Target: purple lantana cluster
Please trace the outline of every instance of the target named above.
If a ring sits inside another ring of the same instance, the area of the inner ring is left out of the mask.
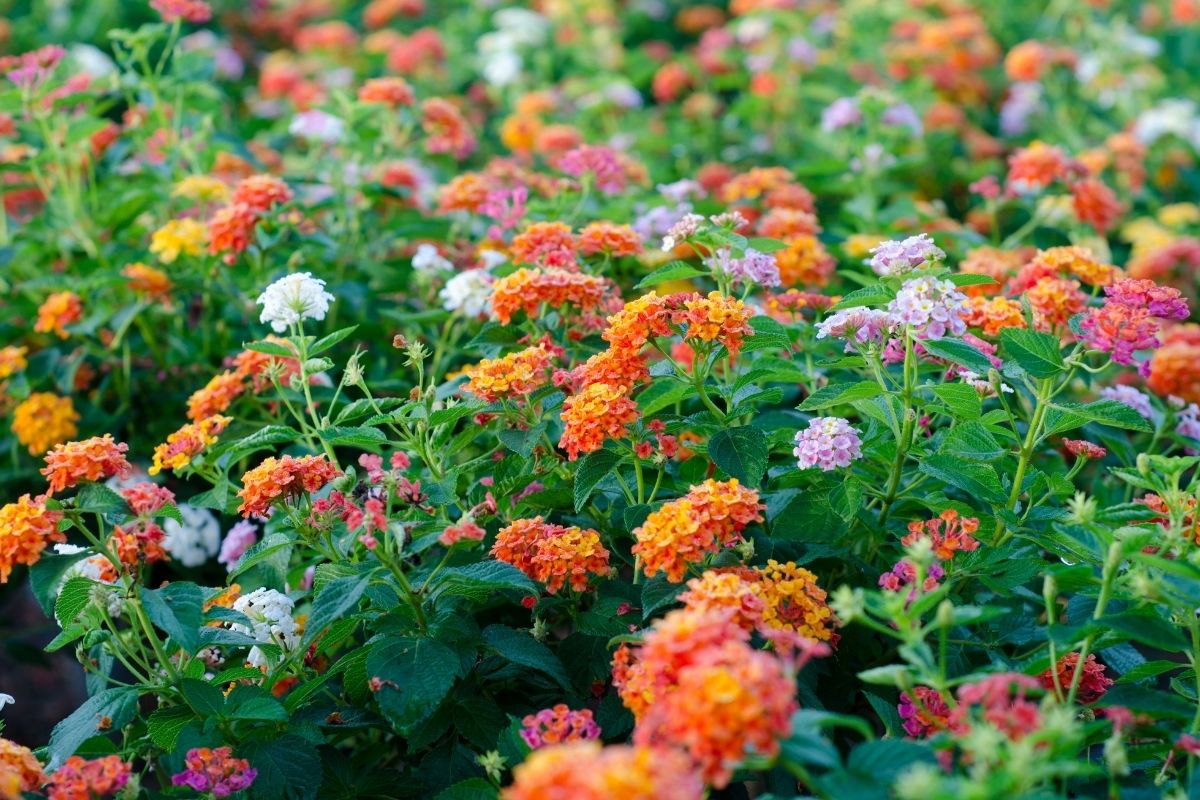
[[[717,269],[733,278],[734,283],[752,282],[764,287],[778,287],[781,283],[780,271],[774,257],[748,247],[741,258],[733,258],[730,249],[722,248],[715,253],[715,261]]]
[[[961,336],[968,330],[963,317],[970,307],[967,298],[950,280],[939,280],[929,277],[918,277],[906,282],[893,300],[889,303],[888,310],[898,322],[909,326],[914,336],[925,339],[937,339],[949,335]]]
[[[823,472],[848,467],[853,461],[862,457],[861,441],[858,431],[843,417],[819,417],[811,420],[807,429],[797,432],[795,438],[796,446],[793,451],[800,469],[809,469],[818,466]]]
[[[839,310],[816,325],[817,339],[832,337],[846,340],[845,352],[850,352],[883,345],[896,322],[892,315],[886,311],[861,307]]]
[[[922,233],[902,240],[890,240],[882,242],[870,250],[872,257],[866,262],[876,274],[886,277],[900,275],[944,259],[946,254],[926,234]]]

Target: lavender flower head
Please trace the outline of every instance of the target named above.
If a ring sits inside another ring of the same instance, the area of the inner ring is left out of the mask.
[[[838,417],[819,417],[811,420],[807,429],[797,432],[795,438],[796,446],[793,451],[801,470],[819,467],[823,472],[847,467],[853,461],[862,457],[861,440],[858,432],[846,419]]]
[[[837,99],[823,110],[821,117],[821,130],[827,133],[858,124],[862,121],[863,117],[857,98],[853,97],[843,97]]]
[[[1146,394],[1130,386],[1118,385],[1103,388],[1099,393],[1103,399],[1112,400],[1128,406],[1147,419],[1152,418],[1152,411],[1150,399]]]
[[[1194,403],[1190,403],[1177,412],[1177,418],[1176,433],[1183,437],[1200,441],[1200,406]],[[1190,453],[1195,451],[1189,448]]]
[[[776,287],[781,285],[780,273],[774,257],[750,248],[746,249],[743,258],[733,258],[729,248],[720,248],[715,255],[715,265],[718,270],[732,277],[735,284],[745,282],[752,282],[764,287]]]
[[[879,119],[885,125],[896,127],[907,127],[914,136],[920,136],[923,130],[923,125],[915,109],[907,103],[899,103],[886,108]]]
[[[888,311],[863,307],[856,307],[837,311],[816,325],[818,339],[829,337],[846,339],[845,352],[854,352],[865,346],[869,347],[882,345],[897,322]]]
[[[888,310],[902,323],[910,326],[914,335],[920,338],[937,339],[949,335],[961,336],[967,331],[963,317],[969,308],[967,297],[948,280],[939,281],[929,277],[919,277],[907,281],[893,300],[889,303]]]
[[[676,246],[697,233],[705,220],[703,216],[693,213],[687,213],[674,224],[663,239],[662,250],[666,252],[672,252]]]
[[[900,275],[944,259],[946,254],[924,233],[901,240],[890,240],[882,242],[870,250],[872,257],[866,262],[876,274],[884,277]]]
[[[240,520],[229,530],[222,542],[217,561],[231,570],[237,561],[257,540],[257,529],[255,525],[247,520]]]

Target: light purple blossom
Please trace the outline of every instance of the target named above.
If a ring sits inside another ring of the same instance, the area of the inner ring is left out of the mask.
[[[632,224],[633,228],[644,241],[648,242],[665,236],[677,222],[692,211],[692,204],[684,202],[674,206],[656,206],[640,212]]]
[[[312,109],[295,114],[289,125],[289,133],[300,138],[330,144],[334,144],[342,140],[344,135],[345,125],[344,121],[338,117],[317,109]]]
[[[778,287],[781,283],[780,273],[774,257],[750,248],[746,249],[743,258],[733,258],[729,248],[720,248],[715,255],[716,268],[732,277],[735,283],[752,282],[765,287]]]
[[[1008,136],[1020,136],[1029,129],[1029,118],[1041,112],[1044,108],[1042,101],[1042,87],[1040,83],[1032,82],[1019,82],[1012,84],[999,112],[999,126],[1002,133]]]
[[[702,215],[691,213],[687,213],[674,224],[663,239],[662,250],[670,253],[676,246],[697,233],[705,220]]]
[[[822,131],[829,133],[840,129],[861,123],[863,116],[856,97],[843,97],[836,100],[824,109],[821,116],[821,127]]]
[[[1152,411],[1150,399],[1146,394],[1132,387],[1123,385],[1117,385],[1103,388],[1100,392],[1100,396],[1105,399],[1112,400],[1127,405],[1146,419],[1151,419]]]
[[[966,325],[963,318],[969,307],[966,295],[961,292],[948,280],[939,281],[929,277],[919,277],[907,281],[893,300],[889,303],[888,310],[902,323],[910,326],[914,335],[920,338],[938,339],[950,334],[960,336],[966,332]]]
[[[801,470],[818,467],[824,472],[847,467],[853,461],[862,457],[861,440],[858,432],[846,419],[838,417],[819,417],[811,420],[807,429],[797,432],[795,438],[796,446],[793,451]]]
[[[875,273],[881,276],[893,276],[905,273],[944,258],[946,254],[924,233],[901,240],[890,240],[882,242],[870,250],[872,257],[867,262]]]
[[[231,569],[238,560],[257,540],[257,529],[255,525],[246,520],[239,520],[227,533],[222,543],[218,556],[218,562]]]
[[[818,53],[816,48],[804,38],[797,36],[788,40],[786,47],[787,57],[793,61],[810,66],[816,63],[818,57]]]
[[[884,125],[896,127],[906,127],[916,136],[922,135],[923,127],[921,120],[913,107],[906,103],[898,103],[885,109],[880,119]]]
[[[854,352],[864,345],[877,346],[884,342],[896,322],[889,312],[882,310],[862,307],[839,310],[816,325],[818,339],[829,337],[841,338],[846,340],[845,352]]]
[[[1200,441],[1200,407],[1196,403],[1191,403],[1177,411],[1177,418],[1176,433],[1181,436],[1195,440]]]

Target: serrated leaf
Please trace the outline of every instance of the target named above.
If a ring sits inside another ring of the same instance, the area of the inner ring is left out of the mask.
[[[484,629],[482,633],[483,640],[502,658],[513,663],[542,673],[552,678],[566,691],[571,691],[569,679],[559,659],[550,649],[526,632],[516,630],[507,626],[495,624]]]
[[[982,402],[978,392],[975,388],[964,383],[947,383],[933,386],[931,390],[936,397],[944,403],[954,417],[960,420],[978,420],[982,413]]]
[[[1144,417],[1128,405],[1112,400],[1100,400],[1086,404],[1066,403],[1058,403],[1050,405],[1046,412],[1045,425],[1045,435],[1051,435],[1076,429],[1087,423],[1096,423],[1112,427],[1145,432],[1154,430]]]
[[[237,755],[247,759],[257,772],[257,776],[249,791],[251,797],[266,800],[311,800],[315,798],[320,787],[321,761],[319,754],[311,743],[297,735],[288,734],[265,741],[249,741],[239,748]]]
[[[48,768],[52,770],[57,768],[87,740],[106,731],[118,731],[131,721],[137,709],[139,689],[132,687],[115,687],[100,692],[87,700],[66,718],[57,724],[51,733],[47,751],[49,758]]]
[[[986,375],[992,367],[991,363],[983,353],[961,340],[948,338],[922,340],[921,345],[928,353],[934,356],[968,368],[968,369],[981,375]]]
[[[366,589],[369,582],[369,575],[362,574],[342,577],[329,582],[315,598],[310,616],[306,623],[303,642],[307,646],[333,622],[357,607],[358,603]]]
[[[1000,503],[1006,499],[1003,488],[995,469],[989,465],[945,455],[935,455],[923,459],[918,466],[921,471],[965,492],[970,496],[991,503]]]
[[[707,270],[701,270],[685,262],[676,260],[660,267],[644,277],[634,287],[635,291],[667,282],[692,278],[709,274]]]
[[[597,485],[613,472],[622,457],[616,453],[608,450],[600,449],[587,454],[579,460],[574,480],[573,489],[574,507],[576,512],[583,508]]]
[[[309,348],[308,352],[310,356],[315,356],[336,345],[354,333],[358,327],[356,324],[330,333],[318,340]]]
[[[991,461],[1001,458],[1006,451],[984,425],[975,421],[960,423],[946,433],[941,449],[945,454],[975,461]]]
[[[708,455],[716,466],[746,486],[753,488],[758,487],[766,470],[769,458],[769,447],[766,434],[758,428],[744,426],[735,428],[727,428],[719,431],[710,438],[708,445]]]
[[[821,410],[875,397],[884,392],[877,382],[870,381],[833,384],[818,389],[806,398],[798,408],[802,411],[812,411]]]
[[[830,307],[829,312],[850,308],[866,306],[875,306],[888,303],[895,295],[883,285],[872,285],[851,291],[843,296],[837,303]]]
[[[169,635],[174,642],[190,655],[200,647],[199,631],[203,623],[203,613],[204,593],[196,584],[187,582],[172,582],[157,590],[138,589],[146,614],[155,626]]]
[[[742,348],[742,352],[749,352],[768,349],[776,349],[789,350],[791,346],[791,341],[786,328],[773,318],[765,316],[757,316],[750,319],[749,323],[754,330],[753,334],[745,338]]]
[[[191,709],[184,706],[172,706],[157,708],[147,719],[147,731],[152,742],[161,749],[169,752],[174,749],[180,733],[190,724],[199,719]]]
[[[54,607],[54,615],[60,626],[64,628],[76,621],[80,614],[90,605],[92,590],[95,582],[88,578],[82,577],[72,577],[66,581],[58,595]]]
[[[1001,331],[1000,341],[1005,354],[1029,374],[1036,378],[1049,378],[1061,372],[1065,369],[1058,338],[1052,335],[1029,329],[1019,328],[1006,328]]]
[[[330,427],[320,431],[321,438],[329,444],[335,446],[343,446],[361,449],[371,449],[379,447],[387,442],[387,438],[383,431],[373,427]]]
[[[488,560],[464,566],[445,568],[439,577],[433,589],[434,596],[445,594],[469,598],[478,602],[486,600],[500,591],[516,591],[531,595],[538,591],[538,586],[527,576],[514,566],[500,561]]]
[[[402,735],[408,735],[431,715],[449,692],[458,677],[460,661],[456,652],[440,642],[430,639],[391,636],[378,641],[371,647],[367,660],[367,673],[385,682],[376,695],[381,711]]]

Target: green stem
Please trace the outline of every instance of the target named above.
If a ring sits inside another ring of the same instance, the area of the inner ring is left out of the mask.
[[[1011,491],[1006,504],[1006,509],[1013,512],[1019,499],[1025,475],[1034,450],[1039,440],[1040,432],[1052,393],[1052,383],[1050,378],[1042,378],[1038,385],[1035,405],[1025,438],[1018,456],[1018,463]],[[1005,523],[1001,519],[994,541],[994,546],[999,546],[1011,538],[1012,531],[1006,529]]]

